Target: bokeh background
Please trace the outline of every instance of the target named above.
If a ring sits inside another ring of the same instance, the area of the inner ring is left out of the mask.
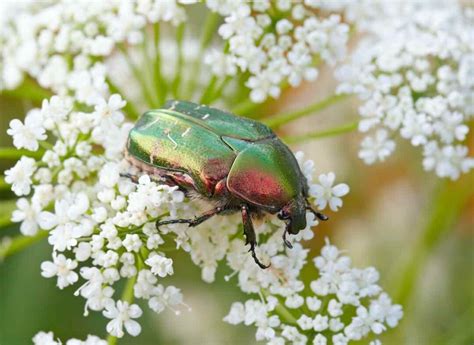
[[[312,248],[311,256],[315,256],[327,236],[352,258],[356,267],[375,266],[381,274],[381,285],[404,309],[404,316],[399,327],[384,334],[381,339],[384,344],[440,344],[467,345],[474,342],[474,173],[466,174],[454,182],[440,179],[434,175],[423,171],[420,152],[404,142],[397,142],[398,149],[387,162],[369,167],[356,157],[360,138],[356,131],[343,135],[315,140],[291,147],[305,152],[306,157],[315,160],[318,174],[333,171],[338,175],[338,181],[347,183],[352,190],[344,200],[344,207],[336,214],[329,213],[331,220],[317,227],[317,236],[305,245]],[[22,345],[31,343],[31,337],[40,330],[51,331],[61,339],[74,337],[83,339],[86,333],[103,336],[107,320],[94,312],[83,318],[83,298],[73,296],[75,286],[60,290],[55,287],[55,280],[40,277],[40,263],[50,257],[50,248],[45,239],[0,262],[0,345]],[[245,298],[232,280],[226,283],[223,277],[229,273],[224,266],[219,268],[215,284],[206,284],[200,278],[200,271],[183,251],[175,254],[175,275],[168,280],[182,289],[186,301],[192,308],[192,312],[184,312],[178,317],[168,310],[158,316],[144,307],[143,330],[138,341],[127,335],[119,344],[180,344],[255,344],[253,327],[232,326],[222,321],[233,302]],[[331,69],[323,69],[317,82],[284,93],[278,102],[268,102],[259,111],[269,114],[300,107],[325,98],[334,88]],[[301,134],[309,130],[331,128],[334,124],[357,120],[357,100],[349,98],[316,115],[299,120],[288,126],[280,134]],[[5,134],[11,118],[22,118],[26,111],[41,103],[21,100],[18,94],[0,94],[0,147],[12,147],[11,138]],[[14,206],[14,196],[4,183],[0,181],[0,238],[19,233],[16,226],[5,225]],[[3,158],[0,162],[0,173],[12,166],[14,161]],[[472,156],[474,145],[471,125],[469,144]]]

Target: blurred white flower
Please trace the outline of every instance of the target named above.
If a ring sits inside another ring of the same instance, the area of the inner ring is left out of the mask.
[[[53,332],[47,332],[40,331],[42,332],[39,332],[34,336],[32,340],[34,345],[61,345],[60,341],[55,341]]]
[[[467,81],[472,74],[474,47],[471,43],[474,31],[471,24],[474,17],[474,11],[457,3],[437,3],[435,7],[431,1],[396,2],[374,2],[367,1],[358,7],[348,3],[343,5],[349,20],[353,20],[366,34],[348,63],[338,70],[337,75],[341,81],[337,92],[357,94],[363,103],[359,110],[361,119],[358,130],[365,132],[376,128],[375,136],[367,136],[362,142],[359,157],[369,164],[384,160],[395,150],[395,142],[389,139],[397,132],[414,146],[423,146],[424,157],[423,164],[425,170],[432,170],[440,177],[455,179],[473,168],[473,158],[467,156],[467,147],[463,143],[469,130],[467,123],[474,114],[473,100],[474,86],[472,82]]]
[[[94,335],[88,335],[86,339],[84,340],[74,339],[70,339],[66,341],[66,345],[107,345],[107,341],[100,338]]]
[[[364,138],[361,144],[361,149],[359,152],[359,157],[367,164],[372,164],[378,161],[383,161],[391,154],[392,154],[395,148],[395,142],[388,137],[388,132],[382,129],[378,129],[374,136],[368,136]]]
[[[42,331],[36,334],[32,340],[33,340],[34,345],[60,345],[62,344],[60,340],[56,341],[53,338],[54,336],[52,332],[47,333]],[[67,340],[65,344],[68,345],[107,345],[107,342],[94,335],[88,335],[85,340],[74,339],[74,338]]]

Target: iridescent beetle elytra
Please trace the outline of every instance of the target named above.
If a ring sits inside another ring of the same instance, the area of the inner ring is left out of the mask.
[[[209,201],[214,206],[211,210],[191,219],[180,219],[157,221],[157,226],[175,223],[185,223],[193,228],[215,215],[241,211],[246,244],[250,244],[250,250],[255,261],[261,268],[268,268],[258,260],[255,251],[256,239],[251,216],[264,213],[276,214],[286,225],[283,240],[286,245],[291,248],[291,243],[286,239],[287,233],[296,234],[306,227],[306,210],[313,212],[320,220],[327,220],[326,216],[312,209],[308,202],[308,187],[307,182],[293,154],[271,129],[261,123],[206,106],[184,101],[168,101],[162,109],[151,110],[144,113],[130,132],[127,144],[127,159],[138,168],[154,175],[166,184],[178,186],[184,193],[194,195]]]

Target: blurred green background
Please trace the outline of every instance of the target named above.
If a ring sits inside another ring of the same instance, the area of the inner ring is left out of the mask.
[[[317,236],[308,244],[312,249],[311,256],[315,256],[327,236],[350,256],[357,267],[374,266],[381,272],[381,285],[392,297],[395,303],[403,304],[405,315],[399,327],[384,334],[381,339],[384,344],[474,344],[474,259],[473,255],[474,215],[474,174],[465,175],[456,182],[444,181],[422,170],[420,152],[400,141],[396,153],[385,163],[370,167],[363,164],[356,156],[360,137],[357,133],[349,133],[342,136],[318,140],[293,147],[305,151],[307,158],[312,158],[316,163],[318,173],[335,171],[338,181],[350,184],[351,192],[344,200],[344,207],[336,214],[329,214],[332,220],[316,228]],[[83,317],[83,298],[73,297],[74,286],[61,291],[55,287],[55,280],[40,277],[40,262],[50,258],[50,249],[45,239],[0,262],[0,345],[21,345],[31,343],[32,336],[41,330],[50,331],[62,339],[74,337],[84,339],[87,333],[105,337],[106,320],[94,311],[87,317]],[[127,336],[118,344],[253,344],[255,329],[243,326],[231,326],[222,321],[233,302],[246,299],[236,285],[236,279],[226,283],[222,277],[229,272],[221,266],[215,284],[207,284],[201,281],[200,272],[184,252],[175,255],[175,274],[169,281],[182,289],[186,302],[194,309],[177,316],[167,310],[158,316],[146,311],[142,321],[143,331],[138,340]],[[305,128],[330,128],[333,124],[356,119],[356,104],[350,99],[312,117],[299,120],[284,129],[283,134],[303,133]],[[0,95],[0,147],[11,147],[11,139],[5,132],[11,118],[22,118],[27,109],[40,104],[21,101],[14,95]],[[298,107],[324,97],[316,85],[308,84],[284,95],[277,103],[268,104],[260,110],[266,113]],[[0,219],[10,212],[14,196],[4,184],[0,184]],[[0,237],[17,236],[18,227],[9,225],[0,228]],[[14,162],[3,158],[0,162],[0,172],[13,166]],[[317,85],[325,85],[325,90],[332,89],[324,82],[330,73],[324,70]],[[471,134],[470,147],[474,146]]]

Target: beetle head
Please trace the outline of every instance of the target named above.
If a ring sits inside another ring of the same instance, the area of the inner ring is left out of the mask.
[[[278,216],[282,220],[284,220],[287,224],[287,231],[291,234],[297,234],[301,230],[305,228],[307,224],[306,219],[306,199],[302,196],[298,196],[292,200],[286,205],[283,207]]]

